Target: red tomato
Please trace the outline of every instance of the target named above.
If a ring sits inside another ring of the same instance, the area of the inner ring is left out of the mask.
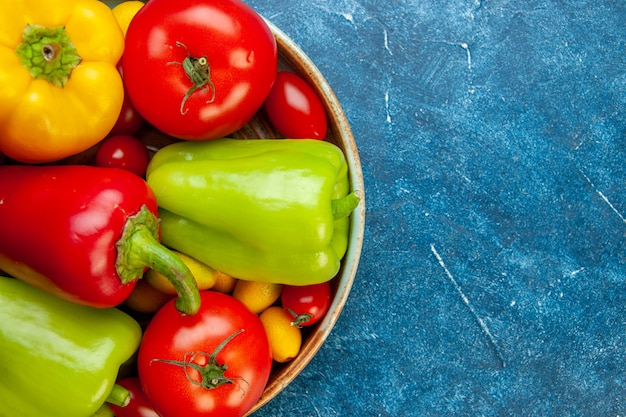
[[[138,112],[130,100],[127,93],[125,93],[121,110],[117,120],[109,135],[118,135],[122,134],[127,135],[132,135],[138,132],[144,123],[144,119]]]
[[[130,393],[130,401],[128,405],[121,407],[111,404],[108,405],[114,413],[116,417],[160,417],[156,412],[142,390],[139,379],[135,377],[127,377],[116,382],[118,384],[127,389]]]
[[[275,79],[277,67],[277,45],[270,28],[255,11],[240,0],[223,0],[218,2],[207,0],[151,0],[136,14],[129,25],[122,64],[125,84],[134,105],[147,121],[162,132],[181,139],[198,140],[210,139],[229,135],[244,126],[262,105]]]
[[[144,177],[150,159],[148,149],[142,141],[132,136],[126,135],[114,135],[103,140],[97,151],[95,165],[101,167],[122,168],[134,173],[139,176]]]
[[[146,328],[138,355],[138,369],[144,392],[162,417],[182,416],[191,417],[213,415],[223,417],[244,415],[259,399],[268,381],[272,363],[270,347],[262,322],[242,303],[229,295],[211,291],[201,291],[201,309],[194,315],[183,315],[175,309],[173,300],[164,305],[156,314]]]
[[[264,107],[271,122],[283,136],[296,139],[305,138],[324,140],[327,133],[327,121],[325,109],[319,97],[310,85],[302,78],[291,72],[282,71],[277,74],[276,80],[265,102]]]
[[[124,85],[124,97],[121,110],[115,125],[109,133],[110,136],[115,135],[133,135],[138,132],[144,122],[143,118],[135,108],[128,96],[128,93]],[[119,72],[123,80],[123,69],[120,61],[117,65],[118,72]]]
[[[328,311],[330,304],[331,294],[329,281],[324,283],[301,286],[293,286],[287,285],[283,286],[281,294],[281,302],[284,309],[293,319],[293,324],[299,326],[309,326],[319,321]]]

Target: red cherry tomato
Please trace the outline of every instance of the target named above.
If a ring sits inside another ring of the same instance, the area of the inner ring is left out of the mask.
[[[135,108],[129,98],[127,93],[125,91],[122,107],[118,119],[108,135],[133,135],[139,131],[144,122],[143,118]]]
[[[142,390],[139,379],[135,377],[127,377],[116,382],[130,392],[130,400],[129,404],[123,407],[117,406],[113,404],[109,404],[109,406],[114,413],[116,417],[160,417],[156,412]]]
[[[184,315],[176,310],[173,300],[164,305],[151,320],[144,333],[137,360],[139,376],[144,391],[158,413],[164,416],[198,417],[203,416],[243,416],[259,399],[267,383],[272,365],[272,358],[268,340],[261,320],[242,303],[229,295],[213,291],[201,291],[201,308],[195,315]]]
[[[327,121],[325,109],[319,97],[310,85],[302,78],[291,72],[282,71],[277,74],[276,80],[265,102],[264,107],[271,122],[283,136],[295,139],[306,138],[323,140],[327,133]]]
[[[330,305],[331,293],[329,281],[324,283],[301,286],[295,286],[287,285],[283,286],[281,294],[281,302],[284,310],[292,317],[294,325],[301,326],[309,326],[319,321],[327,312]]]
[[[124,87],[124,97],[121,110],[115,125],[109,133],[109,136],[116,135],[133,135],[139,131],[143,124],[144,120],[130,100],[125,84]],[[120,61],[117,66],[118,71],[123,78],[123,69]]]
[[[95,162],[96,166],[104,167],[121,168],[132,172],[141,177],[145,176],[147,166],[150,159],[148,150],[144,143],[135,137],[127,135],[116,135],[105,138],[97,150]]]
[[[211,139],[229,135],[244,126],[262,105],[275,79],[277,67],[277,45],[272,32],[261,16],[240,0],[211,1],[207,0],[150,0],[133,18],[128,29],[122,62],[125,86],[135,107],[149,123],[166,134],[182,139],[195,140]]]

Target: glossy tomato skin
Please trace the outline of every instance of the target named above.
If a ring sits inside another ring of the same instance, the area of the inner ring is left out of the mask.
[[[145,176],[146,171],[150,158],[148,149],[143,142],[134,136],[126,135],[114,135],[108,137],[102,141],[96,153],[95,161],[97,166],[101,167],[118,168],[125,169],[141,177]]]
[[[121,110],[117,120],[110,132],[109,135],[119,135],[117,134],[133,135],[139,131],[144,122],[143,118],[135,108],[128,96],[127,92],[125,92]]]
[[[269,118],[276,129],[285,137],[296,139],[307,138],[324,140],[327,134],[327,117],[323,103],[315,91],[304,79],[293,73],[282,71],[277,74],[275,82],[265,102],[264,107]]]
[[[240,0],[223,0],[218,2],[207,0],[150,0],[135,16],[129,25],[122,64],[126,88],[135,107],[147,121],[162,132],[181,139],[200,140],[216,138],[228,135],[241,128],[262,105],[274,82],[277,68],[277,45],[270,28],[256,12]],[[194,90],[183,104],[184,97],[195,85],[186,74],[182,64],[188,56],[198,60],[205,56],[208,61],[210,83]]]
[[[109,135],[135,135],[144,124],[144,119],[135,108],[128,95],[125,85],[124,86],[124,97],[121,110],[117,120],[115,124],[109,133]],[[123,69],[120,61],[117,66],[119,72],[123,80]]]
[[[287,285],[283,286],[281,294],[281,303],[287,314],[300,326],[309,326],[315,324],[326,314],[329,309],[331,298],[331,291],[329,282],[303,286],[291,286]]]
[[[130,401],[128,405],[122,407],[111,404],[108,405],[114,413],[116,417],[160,417],[156,412],[142,390],[140,382],[137,377],[127,377],[116,382],[130,392]]]
[[[146,329],[138,355],[138,370],[143,390],[161,417],[242,416],[255,404],[266,386],[272,366],[272,361],[269,344],[264,328],[258,316],[250,312],[244,304],[229,295],[211,291],[201,291],[201,309],[194,315],[183,315],[176,310],[173,301],[168,302],[155,315]],[[198,373],[193,369],[164,361],[178,361],[187,364],[195,354],[198,361],[203,364],[211,353],[215,352],[218,346],[234,334],[233,338],[226,343],[216,356],[217,363],[228,367],[224,375],[233,381],[210,390],[193,383],[198,380]]]

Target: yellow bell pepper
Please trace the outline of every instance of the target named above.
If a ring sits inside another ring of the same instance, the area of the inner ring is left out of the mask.
[[[98,0],[14,0],[0,2],[0,151],[12,158],[25,163],[38,163],[54,161],[76,154],[94,145],[105,137],[114,125],[121,109],[124,93],[122,80],[116,66],[124,51],[124,36],[109,7]]]

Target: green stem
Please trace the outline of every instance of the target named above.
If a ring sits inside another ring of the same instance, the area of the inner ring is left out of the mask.
[[[287,310],[294,320],[292,322],[291,320],[291,325],[300,328],[302,328],[303,324],[309,322],[311,318],[311,314],[305,313],[299,315],[293,310],[289,308]]]
[[[332,200],[331,203],[333,216],[335,220],[343,218],[349,216],[352,212],[358,205],[360,201],[360,198],[355,190],[347,195],[341,198]]]
[[[111,392],[105,402],[116,405],[122,407],[127,406],[130,401],[130,394],[128,390],[120,385],[115,384]]]
[[[212,96],[206,103],[210,103],[214,101],[215,97],[215,87],[211,79],[210,66],[206,56],[204,56],[197,58],[191,56],[185,44],[177,41],[176,46],[185,48],[187,52],[187,57],[181,62],[168,62],[167,65],[174,64],[180,65],[182,66],[187,77],[192,81],[193,85],[186,93],[181,102],[180,109],[180,113],[184,115],[189,111],[184,109],[185,103],[194,92],[200,89],[210,88]]]
[[[22,41],[15,51],[22,63],[29,71],[32,77],[36,79],[43,79],[58,87],[64,87],[68,81],[74,68],[79,65],[82,60],[64,27],[49,28],[44,26],[28,24],[24,29],[22,35]]]
[[[188,381],[193,384],[209,390],[217,388],[225,384],[231,384],[238,380],[242,380],[247,383],[248,382],[240,378],[230,378],[225,376],[225,372],[228,368],[227,364],[219,364],[216,357],[219,352],[233,339],[239,334],[244,332],[244,329],[240,329],[223,340],[211,354],[202,351],[196,352],[187,352],[182,361],[163,359],[152,359],[151,362],[158,362],[172,365],[182,367],[185,371]],[[207,357],[207,363],[203,365],[198,364],[193,361],[199,356],[203,356]],[[188,372],[188,368],[197,371],[200,377],[200,381],[193,379]]]
[[[182,314],[194,315],[200,309],[200,296],[196,281],[189,269],[181,259],[158,241],[158,218],[144,205],[138,213],[127,220],[122,236],[117,244],[118,254],[116,264],[118,275],[123,283],[131,282],[142,277],[145,267],[153,269],[165,276],[172,283],[178,295],[174,305]]]

